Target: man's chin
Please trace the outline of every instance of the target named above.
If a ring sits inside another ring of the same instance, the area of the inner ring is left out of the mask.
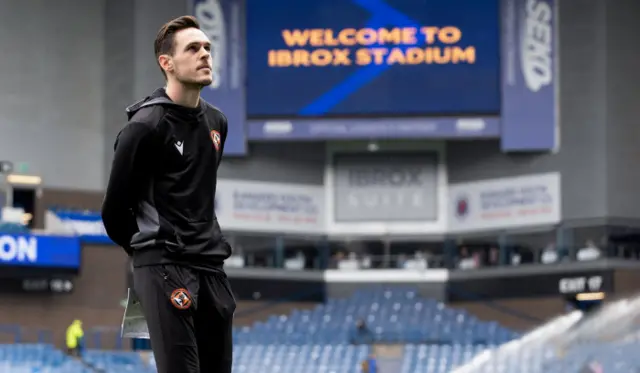
[[[187,86],[197,87],[200,89],[202,89],[206,87],[211,85],[213,81],[212,80],[211,78],[204,78],[206,79],[185,80],[181,82],[183,84]]]
[[[213,82],[214,81],[210,78],[205,78],[207,79],[202,79],[198,81],[198,85],[199,83],[203,88],[207,86],[210,86]]]

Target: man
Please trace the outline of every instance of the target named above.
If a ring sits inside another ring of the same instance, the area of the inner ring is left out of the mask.
[[[371,354],[366,358],[368,359],[363,360],[361,364],[361,369],[363,373],[377,373],[377,362],[375,356]]]
[[[358,319],[356,322],[356,327],[354,332],[352,336],[351,344],[368,344],[372,342],[373,336],[371,331],[363,319]]]
[[[67,352],[70,356],[79,357],[82,355],[82,347],[84,335],[82,324],[80,320],[76,319],[69,326],[66,331],[66,338]]]
[[[217,170],[222,157],[227,131],[227,120],[223,113],[200,98],[200,91],[212,83],[211,44],[194,17],[184,16],[166,23],[160,30],[155,41],[156,59],[166,79],[166,88],[157,90],[145,99],[127,108],[129,120],[116,139],[111,173],[102,209],[103,222],[110,238],[133,257],[134,290],[139,299],[149,328],[150,340],[159,373],[230,373],[232,363],[232,319],[236,304],[223,268],[223,261],[231,255],[231,248],[222,235],[214,210]]]

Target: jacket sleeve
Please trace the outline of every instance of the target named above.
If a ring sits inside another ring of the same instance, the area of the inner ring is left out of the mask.
[[[138,190],[140,186],[141,178],[149,168],[146,161],[149,155],[152,130],[150,126],[144,123],[130,122],[121,130],[116,139],[114,147],[115,151],[108,183],[102,207],[102,217],[106,232],[115,243],[124,248],[130,255],[132,251],[130,244],[132,236],[139,231],[135,220],[134,209],[137,204]]]

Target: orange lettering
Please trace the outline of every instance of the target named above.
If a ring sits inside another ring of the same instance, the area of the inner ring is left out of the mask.
[[[346,46],[352,46],[356,44],[355,37],[356,33],[356,29],[345,29],[341,31],[340,31],[338,35],[338,39],[341,45]]]
[[[371,45],[376,43],[377,41],[377,34],[375,30],[366,28],[365,29],[361,29],[357,31],[356,38],[357,42],[361,45]]]
[[[393,48],[389,54],[387,61],[386,61],[388,65],[401,64],[405,64],[405,57],[401,49],[397,48]]]
[[[391,30],[388,30],[384,28],[378,29],[378,39],[380,44],[390,43],[395,44],[400,44],[401,40],[401,32],[399,28],[395,28]]]
[[[476,63],[476,52],[475,47],[471,46],[464,49],[457,47],[453,47],[453,52],[452,61],[453,63],[466,62],[472,64]]]
[[[317,66],[325,66],[329,65],[332,61],[332,54],[329,50],[323,49],[319,49],[312,52],[311,53],[311,61],[312,65]]]
[[[387,53],[388,53],[388,49],[386,48],[373,48],[369,50],[372,52],[374,59],[374,63],[377,65],[381,65],[385,63],[384,58]]]
[[[402,42],[403,44],[412,45],[417,43],[417,39],[416,36],[417,30],[414,28],[410,27],[406,27],[402,29]]]
[[[287,50],[279,50],[277,53],[277,66],[282,67],[287,67],[291,65],[292,61],[291,52]]]
[[[271,50],[269,50],[268,53],[268,66],[272,67],[276,67],[277,65],[277,51]]]
[[[424,35],[426,44],[431,44],[435,43],[436,37],[437,31],[438,33],[438,28],[436,27],[420,27],[420,32]]]
[[[408,48],[406,52],[406,62],[409,64],[414,65],[422,63],[424,60],[424,52],[422,49],[413,47],[415,48]]]
[[[293,51],[293,65],[297,67],[302,66],[310,66],[310,55],[308,51],[306,50],[302,50],[298,49]]]
[[[369,50],[364,48],[356,51],[356,64],[362,66],[368,65],[371,63],[372,59],[371,55]]]
[[[282,33],[283,40],[284,40],[286,45],[290,47],[297,46],[304,46],[307,44],[309,37],[309,30],[302,31],[298,29],[291,30],[283,30]]]
[[[446,26],[448,27],[444,27],[438,31],[438,37],[439,41],[445,44],[454,44],[460,41],[462,36],[462,32],[459,28],[451,26]]]
[[[350,50],[346,49],[335,49],[334,51],[333,49],[334,57],[333,66],[342,65],[347,66],[351,65],[351,61],[349,57]]]
[[[312,46],[317,47],[324,46],[324,39],[325,33],[323,29],[312,29],[310,32],[309,44]]]
[[[338,40],[334,37],[334,35],[333,30],[329,29],[327,29],[323,32],[325,32],[325,45],[328,46],[338,46],[339,44]]]

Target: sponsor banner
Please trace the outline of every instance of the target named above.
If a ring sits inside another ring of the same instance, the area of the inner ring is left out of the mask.
[[[487,138],[500,138],[500,124],[498,118],[491,117],[445,118],[405,118],[383,119],[378,118],[366,119],[307,119],[285,120],[252,120],[248,121],[247,135],[249,140],[287,140],[376,139],[436,138],[440,139]]]
[[[107,235],[99,212],[55,211],[51,210],[46,212],[45,221],[45,228],[48,232],[57,233],[73,234],[79,238],[82,243],[95,244],[114,244]]]
[[[192,13],[198,20],[202,29],[212,42],[213,74],[213,83],[202,90],[201,95],[206,101],[222,110],[228,119],[228,133],[225,144],[224,154],[234,156],[245,155],[247,151],[245,124],[244,37],[244,0],[192,0]]]
[[[559,144],[558,132],[557,80],[557,54],[558,48],[556,35],[557,19],[556,0],[502,0],[502,18],[503,22],[502,35],[502,147],[503,151],[543,151],[556,149]]]
[[[558,223],[561,219],[560,173],[548,173],[521,177],[505,178],[450,185],[449,190],[449,196],[448,231],[453,232],[505,229],[511,228],[542,225],[550,225]]]
[[[60,236],[0,234],[0,265],[30,267],[42,267],[64,269],[79,269],[81,256],[81,247],[79,239],[75,237],[64,237]]]
[[[438,218],[437,202],[438,198],[437,173],[438,160],[436,153],[406,154],[374,153],[376,154],[338,154],[334,156],[334,222],[368,222],[433,221]]]
[[[314,117],[364,115],[373,116],[407,114],[415,115],[498,114],[500,101],[499,32],[499,0],[351,0],[337,1],[315,0],[247,0],[247,116],[256,118],[277,117]]]
[[[539,273],[486,276],[470,276],[465,279],[459,278],[451,279],[448,285],[448,300],[453,301],[468,301],[492,299],[525,298],[553,296],[574,296],[579,293],[586,292],[614,292],[614,286],[613,270],[587,270],[575,271],[571,270],[548,272],[544,270],[544,266],[540,266]]]
[[[219,180],[215,199],[216,214],[223,231],[240,231],[282,233],[324,234],[325,230],[324,195],[324,188],[320,186],[310,186],[276,183],[257,182],[233,180]]]

